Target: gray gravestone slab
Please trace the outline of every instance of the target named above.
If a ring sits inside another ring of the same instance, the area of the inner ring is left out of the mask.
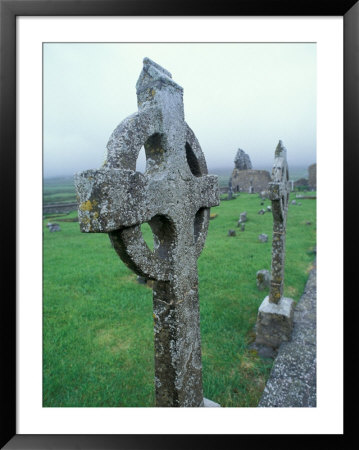
[[[143,68],[136,86],[137,91],[138,111],[121,122],[112,134],[107,145],[107,160],[99,170],[88,170],[75,176],[79,207],[79,219],[81,231],[108,233],[116,251],[125,263],[139,275],[154,281],[153,294],[155,350],[155,374],[156,406],[203,406],[201,349],[199,319],[197,260],[203,248],[207,233],[211,206],[219,205],[218,177],[208,175],[205,159],[198,141],[184,119],[183,89],[172,80],[170,73],[146,57],[143,62]],[[149,250],[143,238],[140,227],[145,222],[149,223],[154,236],[154,251]],[[146,170],[144,174],[135,171],[137,158],[143,144],[146,152]]]
[[[239,221],[242,222],[246,222],[247,220],[247,213],[246,211],[241,213],[240,212],[240,216]]]
[[[292,329],[294,311],[293,300],[288,298],[282,297],[280,302],[277,304],[269,302],[269,297],[267,296],[262,303],[258,311],[258,317],[256,327],[256,343],[266,345],[272,348],[278,348],[281,342],[290,340]]]
[[[259,235],[258,238],[260,242],[268,242],[268,235],[263,233]]]
[[[286,151],[280,140],[275,151],[275,159],[272,171],[272,180],[269,184],[269,196],[272,203],[273,223],[272,256],[270,289],[269,296],[264,299],[259,309],[256,327],[256,342],[270,346],[274,348],[278,347],[281,341],[289,340],[292,333],[294,304],[293,299],[283,298],[284,272],[286,225],[290,187],[289,189],[289,178]]]
[[[256,282],[258,290],[263,290],[268,288],[270,284],[270,274],[269,270],[263,269],[256,272]]]

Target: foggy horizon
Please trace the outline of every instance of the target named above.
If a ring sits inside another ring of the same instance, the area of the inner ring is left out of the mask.
[[[208,173],[214,175],[218,174],[220,175],[224,174],[231,173],[235,167],[233,162],[233,166],[228,166],[210,167],[209,168],[207,164]],[[101,167],[88,167],[85,169],[81,169],[80,171],[76,172],[61,173],[54,175],[50,175],[48,176],[44,174],[44,179],[69,178],[73,178],[75,174],[83,170],[94,169],[98,169]],[[296,172],[301,171],[308,170],[308,167],[312,164],[316,164],[316,161],[312,161],[314,162],[308,164],[298,165],[289,166],[289,177],[291,180],[291,171]],[[257,167],[253,167],[253,170],[267,170],[270,174],[272,169],[273,164],[269,166]],[[135,168],[141,172],[144,172],[145,167],[141,166],[143,167]]]
[[[173,80],[184,88],[184,107],[185,119],[196,135],[204,153],[209,171],[233,169],[235,156],[239,147],[249,155],[254,169],[270,171],[274,160],[274,151],[280,139],[287,150],[287,157],[290,174],[291,167],[307,167],[316,162],[316,45],[312,43],[280,43],[186,44],[64,43],[45,43],[43,53],[43,172],[44,178],[68,177],[84,170],[100,168],[106,158],[106,145],[112,132],[122,120],[137,111],[136,83],[141,71],[144,57],[148,57],[171,72]],[[139,155],[138,170],[144,171],[144,155]]]

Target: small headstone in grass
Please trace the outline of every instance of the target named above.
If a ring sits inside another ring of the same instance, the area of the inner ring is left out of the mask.
[[[263,290],[268,288],[270,284],[270,274],[269,270],[263,269],[256,272],[256,282],[258,290]]]
[[[235,230],[231,229],[229,230],[228,231],[228,236],[236,236],[236,234]]]
[[[297,202],[294,198],[291,202],[292,205],[296,205],[297,203]]]
[[[247,213],[246,211],[241,213],[240,214],[239,221],[242,222],[246,222],[247,220]]]
[[[60,224],[54,223],[50,223],[50,222],[47,224],[47,228],[48,227],[50,232],[54,232],[61,231],[61,229],[59,225]]]
[[[260,215],[264,215],[266,211],[263,209],[262,209],[258,211],[259,216]]]
[[[263,233],[259,235],[258,238],[260,242],[267,242],[268,240],[268,235]]]
[[[275,152],[275,158],[272,173],[272,180],[269,185],[270,198],[272,202],[273,224],[272,257],[270,289],[269,296],[266,297],[259,308],[256,326],[256,343],[266,345],[273,348],[278,348],[281,342],[290,340],[293,325],[294,303],[292,299],[283,297],[285,248],[286,224],[290,187],[289,186],[289,178],[286,151],[280,140]]]
[[[199,407],[206,406],[203,399],[197,260],[204,246],[209,223],[210,207],[219,204],[218,176],[208,175],[205,158],[196,136],[184,120],[183,90],[173,79],[169,72],[146,57],[143,62],[143,68],[136,86],[138,106],[138,111],[121,122],[112,134],[107,145],[107,160],[99,170],[88,170],[75,176],[75,184],[79,200],[78,211],[81,231],[108,233],[115,250],[124,262],[138,275],[153,280],[153,299],[156,407]],[[154,250],[149,250],[141,232],[142,223],[149,223],[154,237]],[[136,172],[136,160],[143,145],[146,153],[146,173]]]
[[[271,205],[270,207],[269,204],[267,207],[267,211],[270,212],[272,211]]]

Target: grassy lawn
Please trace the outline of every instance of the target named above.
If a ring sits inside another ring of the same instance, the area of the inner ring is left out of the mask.
[[[76,218],[77,213],[50,219],[60,224],[61,232],[50,233],[46,227],[48,219],[44,218],[43,262],[43,407],[99,407],[154,406],[154,373],[152,289],[136,282],[136,275],[125,266],[112,248],[108,236],[103,234],[81,234],[78,223],[59,220]],[[257,194],[242,194],[234,200],[221,202],[220,206],[210,210],[218,216],[210,222],[206,245],[198,261],[204,396],[226,407],[256,407],[271,369],[272,360],[262,359],[247,347],[254,339],[253,331],[258,309],[267,292],[256,290],[256,272],[261,269],[270,269],[271,256],[272,216],[270,212],[259,216],[258,211],[271,203],[266,199],[263,206]],[[285,295],[299,301],[315,256],[313,250],[316,244],[316,200],[302,199],[300,205],[290,205],[288,215],[285,276]],[[237,227],[238,215],[246,210],[248,219],[243,233]],[[268,234],[268,243],[262,243],[257,239],[260,233]],[[143,227],[144,238],[151,240],[150,227]],[[236,229],[236,237],[227,237],[229,228]]]

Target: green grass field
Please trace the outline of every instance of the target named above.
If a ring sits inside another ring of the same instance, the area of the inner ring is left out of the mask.
[[[60,223],[61,232],[50,233],[46,227],[48,219],[44,218],[43,259],[43,407],[154,407],[154,371],[152,291],[149,287],[137,283],[135,274],[124,265],[111,246],[108,236],[103,234],[81,234],[77,222],[56,220],[53,216],[50,221]],[[271,203],[266,199],[263,206],[257,194],[242,194],[234,200],[221,202],[220,206],[210,210],[218,216],[210,222],[206,245],[198,261],[204,396],[226,407],[256,407],[270,372],[272,360],[262,359],[247,347],[254,339],[253,328],[255,324],[258,308],[267,293],[256,289],[256,272],[261,269],[270,269],[271,257],[272,213],[258,215],[258,211]],[[302,199],[302,205],[289,205],[287,230],[285,278],[285,295],[299,301],[315,256],[316,234],[316,200]],[[242,211],[247,211],[248,221],[242,233],[236,225]],[[268,233],[269,239],[266,244],[257,240],[260,233]],[[150,227],[142,227],[145,238],[151,240]],[[237,230],[235,238],[226,236],[230,228]],[[77,219],[74,212],[58,219]]]

